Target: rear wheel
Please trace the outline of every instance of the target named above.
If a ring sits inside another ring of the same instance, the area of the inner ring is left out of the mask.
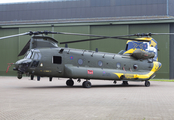
[[[91,82],[89,81],[84,81],[82,85],[84,88],[91,88]]]
[[[129,85],[128,82],[129,81],[124,81],[123,80],[122,85]]]
[[[145,82],[145,86],[148,87],[150,86],[150,83],[147,79]]]

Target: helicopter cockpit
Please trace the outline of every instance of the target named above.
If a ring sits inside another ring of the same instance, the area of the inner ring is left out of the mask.
[[[41,54],[39,50],[37,50],[31,49],[31,50],[27,52],[26,56],[22,59],[20,60],[15,63],[15,67],[12,69],[18,71],[18,78],[20,79],[22,78],[22,74],[27,73],[28,73],[28,69],[31,67],[32,68],[36,68],[38,65],[41,58]]]
[[[41,55],[39,50],[31,50],[29,51],[28,51],[24,58],[24,59],[28,59],[39,60],[41,59]]]
[[[41,58],[41,54],[39,50],[32,50],[28,51],[28,52],[24,58],[25,59],[31,59],[32,61],[31,66],[29,67],[35,68],[33,67],[37,67]]]

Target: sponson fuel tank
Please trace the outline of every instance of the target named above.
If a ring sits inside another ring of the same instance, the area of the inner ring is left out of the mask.
[[[155,55],[152,51],[151,53],[149,52],[143,51],[140,49],[138,49],[134,51],[131,56],[137,59],[145,59],[154,58],[155,56]]]

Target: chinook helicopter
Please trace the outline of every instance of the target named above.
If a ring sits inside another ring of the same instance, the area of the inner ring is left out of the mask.
[[[34,76],[37,76],[37,80],[39,81],[41,77],[48,77],[51,82],[53,77],[64,78],[69,78],[66,82],[67,86],[74,86],[74,79],[80,82],[82,78],[86,80],[81,84],[85,88],[90,88],[92,83],[88,80],[95,79],[106,80],[110,80],[115,83],[118,81],[123,81],[123,85],[128,85],[128,81],[138,81],[145,82],[145,86],[149,88],[150,84],[149,79],[155,77],[155,73],[161,68],[162,64],[158,60],[158,53],[157,42],[150,36],[155,35],[162,34],[158,33],[135,34],[120,36],[106,36],[87,34],[73,33],[59,32],[45,31],[41,31],[33,32],[32,31],[28,32],[4,37],[0,37],[2,39],[19,36],[28,35],[32,36],[31,38],[21,51],[18,56],[26,55],[23,59],[19,60],[15,63],[9,64],[7,71],[11,65],[14,65],[13,71],[17,71],[18,75],[17,74],[18,79],[21,79],[23,74],[29,75],[33,81]],[[117,39],[128,40],[126,46],[125,50],[120,51],[118,54],[102,52],[87,50],[68,48],[67,44],[79,42],[91,41],[94,40],[106,39],[108,38]],[[66,47],[58,47],[58,42],[54,39],[45,35],[49,34],[55,34],[74,35],[87,36],[94,37],[91,39],[80,40],[74,41],[66,42],[62,42],[59,44],[65,44]],[[138,38],[128,38],[126,37],[138,36]],[[161,33],[164,34],[169,34],[167,33]]]

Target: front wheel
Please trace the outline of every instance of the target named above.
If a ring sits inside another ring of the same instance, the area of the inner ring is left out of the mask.
[[[22,79],[22,73],[19,72],[17,77],[18,79]]]
[[[73,86],[74,85],[74,81],[70,79],[71,80],[67,80],[66,83],[67,86]]]

